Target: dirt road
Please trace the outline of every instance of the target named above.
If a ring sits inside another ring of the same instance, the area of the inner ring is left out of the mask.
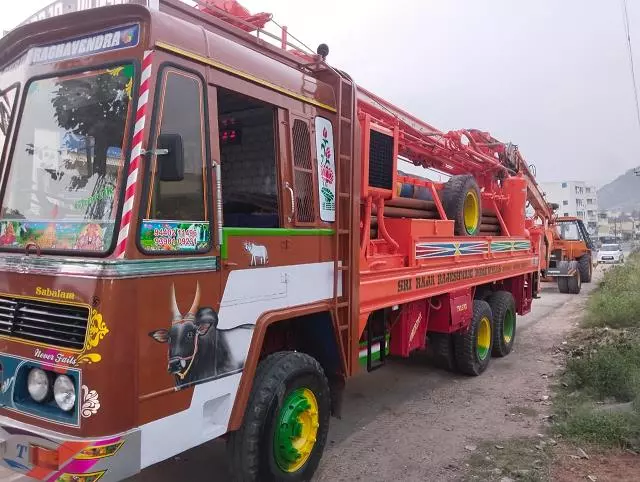
[[[487,372],[476,378],[458,376],[431,368],[418,359],[396,364],[351,384],[345,419],[333,424],[331,435],[334,442],[328,451],[317,477],[318,481],[355,480],[449,481],[461,479],[464,469],[464,459],[476,445],[485,440],[502,440],[514,437],[537,436],[549,407],[549,383],[560,362],[554,349],[579,319],[586,296],[592,285],[585,285],[580,296],[560,295],[554,285],[546,285],[541,299],[535,300],[533,313],[519,319],[516,345],[512,354],[503,359],[494,359]]]
[[[348,385],[342,420],[332,419],[328,446],[315,481],[365,480],[392,481],[449,481],[461,479],[464,472],[464,459],[477,444],[484,440],[502,440],[512,437],[535,436],[541,429],[542,420],[549,409],[549,380],[560,362],[553,347],[562,343],[565,335],[578,321],[588,292],[595,284],[584,285],[581,295],[560,295],[554,284],[545,284],[541,299],[535,300],[533,312],[518,320],[517,338],[514,353],[503,359],[494,359],[487,372],[480,377],[472,378],[452,374],[431,367],[424,356],[391,362],[380,370],[354,378]],[[128,482],[219,481],[229,480],[223,442],[216,441],[145,470]],[[11,480],[0,473],[0,481]]]

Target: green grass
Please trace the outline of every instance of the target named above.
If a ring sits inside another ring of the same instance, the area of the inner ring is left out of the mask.
[[[628,340],[594,348],[580,358],[569,360],[567,367],[568,382],[572,388],[582,390],[594,398],[599,400],[612,399],[619,402],[633,401],[640,391],[640,345],[635,336],[630,335]]]
[[[640,417],[637,412],[625,413],[610,413],[596,412],[590,407],[585,406],[578,408],[566,418],[563,424],[559,426],[558,432],[568,439],[577,442],[584,442],[605,447],[623,447],[638,448],[640,441]]]
[[[611,268],[605,274],[599,288],[591,296],[588,305],[588,313],[584,323],[586,327],[607,326],[615,328],[628,327],[640,327],[640,278],[640,255],[636,254],[630,256],[624,265]]]
[[[578,339],[584,334],[582,342],[572,350],[563,379],[563,386],[558,388],[554,402],[556,420],[555,431],[573,442],[595,444],[606,447],[640,447],[640,256],[635,255],[630,257],[626,265],[606,271],[602,285],[591,296],[588,303],[585,325],[590,328],[578,334]],[[615,404],[633,402],[632,406],[620,411],[610,410]]]

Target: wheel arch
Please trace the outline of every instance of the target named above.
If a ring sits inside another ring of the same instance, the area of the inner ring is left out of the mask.
[[[266,356],[281,349],[292,349],[306,353],[316,359],[322,366],[331,386],[339,374],[343,375],[339,382],[344,383],[344,377],[343,364],[330,311],[330,305],[324,302],[290,308],[283,311],[266,312],[261,315],[256,324],[229,420],[228,431],[238,430],[242,424],[257,368],[261,360]],[[324,331],[324,336],[330,341],[325,345],[316,343],[315,350],[307,337],[313,338],[312,332]],[[284,345],[277,338],[282,335],[278,331],[287,331],[294,336],[295,341],[286,340]],[[299,323],[308,322],[306,326],[309,330],[299,330]],[[329,332],[334,336],[328,337]]]

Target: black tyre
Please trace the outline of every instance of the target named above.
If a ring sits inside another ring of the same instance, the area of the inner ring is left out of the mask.
[[[482,216],[480,191],[474,177],[470,175],[459,175],[451,177],[445,185],[442,194],[442,202],[448,219],[455,221],[454,230],[456,235],[471,236],[477,235],[479,231]]]
[[[321,366],[314,358],[300,352],[280,352],[269,356],[258,366],[242,427],[229,435],[227,446],[233,478],[239,482],[272,482],[289,481],[294,482],[310,480],[320,462],[328,433],[330,413],[330,394],[328,382]]]
[[[490,361],[493,342],[493,325],[491,308],[487,302],[480,300],[474,300],[473,305],[473,315],[471,323],[466,332],[454,335],[454,350],[456,365],[459,371],[468,375],[477,376],[484,372]]]
[[[558,289],[560,293],[569,293],[568,284],[568,277],[564,276],[559,276],[561,277],[557,277],[557,281]],[[569,270],[569,265],[568,261],[560,261],[558,266],[562,272]]]
[[[577,259],[578,265],[578,270],[580,271],[581,283],[587,283],[591,282],[592,276],[592,272],[593,266],[591,260],[591,255],[586,254]]]
[[[441,333],[430,333],[428,336],[428,344],[427,346],[430,358],[434,365],[439,368],[450,371],[455,371],[456,366],[455,362],[454,353],[453,339],[452,335]]]
[[[498,357],[503,357],[509,354],[512,350],[514,344],[516,332],[516,312],[515,301],[511,293],[507,291],[497,291],[488,300],[492,312],[494,325],[492,355]]]
[[[577,261],[572,261],[570,264],[570,272],[573,271],[573,275],[567,279],[567,285],[568,293],[573,294],[579,294],[581,290],[581,285],[582,283],[580,269]]]
[[[568,278],[566,277],[558,277],[557,281],[558,287],[560,293],[568,293]]]

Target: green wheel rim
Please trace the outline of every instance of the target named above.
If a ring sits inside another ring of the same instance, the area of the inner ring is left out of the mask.
[[[480,321],[478,326],[477,339],[477,347],[476,347],[478,358],[481,360],[485,360],[489,354],[490,349],[491,345],[491,323],[488,317],[483,317]]]
[[[512,341],[514,333],[515,325],[515,314],[510,309],[506,311],[503,326],[503,338],[505,343],[508,344]]]
[[[288,473],[296,472],[307,462],[315,445],[319,423],[319,412],[317,399],[311,390],[304,388],[299,388],[289,394],[284,401],[277,418],[274,434],[274,459],[279,468]]]

